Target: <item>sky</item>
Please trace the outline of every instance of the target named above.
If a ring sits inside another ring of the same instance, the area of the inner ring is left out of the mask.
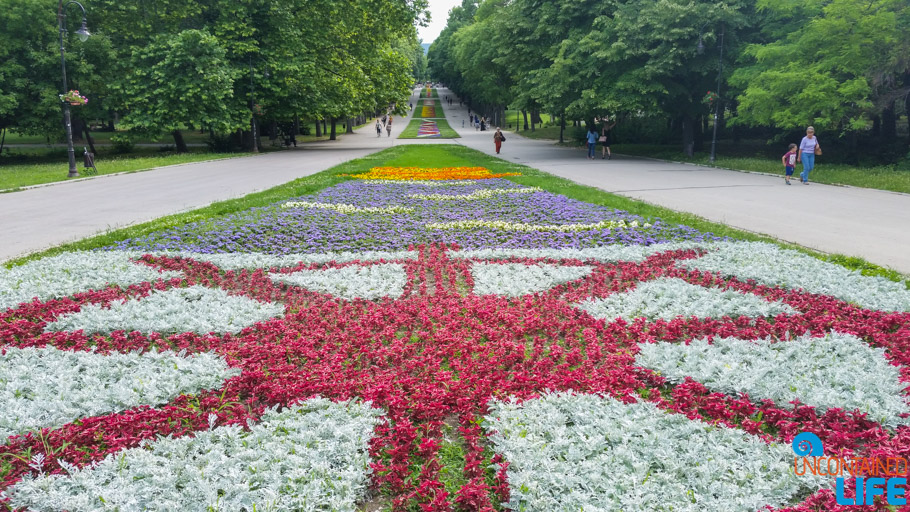
[[[429,0],[429,9],[432,19],[430,23],[427,27],[418,27],[418,37],[422,39],[424,43],[430,43],[434,41],[445,27],[449,10],[453,7],[461,4],[461,0]]]

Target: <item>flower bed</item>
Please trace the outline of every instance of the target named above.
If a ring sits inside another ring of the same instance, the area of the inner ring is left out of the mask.
[[[482,168],[427,169],[378,168],[317,194],[123,241],[105,252],[64,254],[0,272],[1,281],[14,289],[0,310],[0,345],[7,355],[39,351],[89,358],[93,369],[109,360],[111,371],[85,374],[92,384],[71,383],[56,395],[72,403],[45,406],[26,378],[34,362],[16,363],[4,391],[21,415],[1,417],[7,437],[0,451],[0,501],[32,510],[92,510],[100,496],[122,510],[154,509],[150,496],[160,497],[161,508],[203,510],[213,504],[232,511],[269,501],[285,509],[357,510],[367,498],[367,484],[392,510],[494,510],[501,503],[528,510],[597,509],[652,510],[671,504],[677,510],[721,511],[772,508],[795,512],[836,511],[833,478],[792,474],[790,442],[802,431],[814,432],[825,444],[826,453],[849,457],[908,457],[907,387],[910,382],[910,319],[904,289],[818,261],[816,274],[793,272],[787,282],[749,254],[771,251],[761,244],[743,243],[539,191],[528,192]],[[180,370],[140,381],[163,392],[104,406],[135,388],[116,359],[152,357],[173,357]],[[569,231],[500,229],[482,224],[430,230],[426,225],[485,220],[525,226],[594,226]],[[167,326],[149,325],[150,311],[166,311]],[[51,421],[24,420],[43,417],[41,407],[65,412]],[[67,377],[62,361],[37,371]],[[336,208],[283,207],[288,202],[343,206]],[[257,308],[253,316],[241,315],[233,300]],[[183,360],[207,357],[212,364],[180,366]],[[93,323],[60,323],[89,313]],[[207,317],[213,328],[195,327]]]

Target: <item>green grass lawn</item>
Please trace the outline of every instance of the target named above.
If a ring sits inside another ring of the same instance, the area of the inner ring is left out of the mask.
[[[433,119],[436,122],[440,132],[440,138],[460,138],[460,135],[453,129],[450,126],[445,119],[441,118]],[[421,119],[412,119],[407,127],[398,137],[400,139],[413,139],[417,138],[418,130],[423,120]],[[422,138],[432,138],[430,137],[419,137]]]
[[[816,159],[816,166],[810,175],[810,181],[828,184],[847,185],[906,193],[910,193],[910,168],[904,168],[894,165],[863,168],[842,164],[825,164],[823,155]],[[674,147],[651,145],[618,144],[610,147],[615,153],[640,156],[705,165],[709,165],[709,153],[698,153],[693,157],[689,157]],[[736,157],[718,155],[713,166],[728,169],[784,175],[784,169],[778,157],[765,158],[740,156]],[[798,163],[794,176],[798,175],[802,169]],[[780,154],[784,153],[786,149],[781,149]]]
[[[120,229],[54,248],[9,262],[8,267],[65,251],[97,249],[128,238],[144,236],[153,232],[176,227],[286,200],[290,198],[316,193],[328,187],[352,179],[349,175],[365,172],[375,166],[416,166],[420,167],[483,166],[496,173],[521,172],[521,176],[508,177],[511,181],[528,186],[538,186],[552,192],[585,202],[623,210],[652,220],[657,217],[670,224],[683,224],[702,231],[741,240],[766,241],[788,248],[795,249],[823,260],[860,270],[867,275],[880,275],[896,281],[905,280],[899,273],[877,266],[862,259],[837,255],[825,255],[759,235],[709,221],[692,214],[679,212],[606,192],[596,188],[581,185],[520,164],[510,162],[458,145],[406,145],[393,147],[365,157],[347,162],[310,176],[236,199],[218,202],[193,211],[166,216],[152,221]],[[904,281],[909,289],[910,281]]]
[[[211,153],[205,152],[190,152],[192,153],[125,157],[102,158],[96,162],[99,175],[140,171],[162,166],[228,158],[242,154]],[[68,161],[65,156],[60,161],[49,163],[21,164],[7,165],[0,166],[0,191],[8,191],[15,190],[21,187],[70,180],[79,178],[68,178]],[[84,178],[84,172],[81,158],[77,158],[77,168]]]
[[[516,131],[521,129],[520,133],[525,136],[523,125],[524,121],[523,118],[518,110],[505,110],[505,129],[512,131]],[[540,115],[545,127],[548,124],[555,124],[550,115],[542,113]],[[530,113],[528,113],[529,127],[530,129]],[[540,125],[536,125],[535,133],[540,127]],[[558,138],[558,125],[557,127],[556,138]],[[512,128],[508,128],[510,124]]]

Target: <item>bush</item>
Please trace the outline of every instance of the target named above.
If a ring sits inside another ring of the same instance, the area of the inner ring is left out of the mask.
[[[241,149],[237,138],[232,134],[216,134],[212,133],[206,143],[210,151],[218,153],[228,153],[235,152]]]
[[[113,146],[113,152],[120,154],[127,153],[131,152],[134,148],[134,144],[129,136],[125,135],[113,135],[110,140]]]

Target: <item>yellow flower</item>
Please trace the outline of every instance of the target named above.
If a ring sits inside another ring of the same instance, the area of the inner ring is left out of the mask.
[[[518,176],[522,173],[493,173],[482,167],[455,167],[433,168],[403,167],[373,167],[369,172],[350,176],[360,179],[369,180],[396,180],[400,181],[423,180],[460,180],[464,179],[473,180],[496,178],[507,176]]]

